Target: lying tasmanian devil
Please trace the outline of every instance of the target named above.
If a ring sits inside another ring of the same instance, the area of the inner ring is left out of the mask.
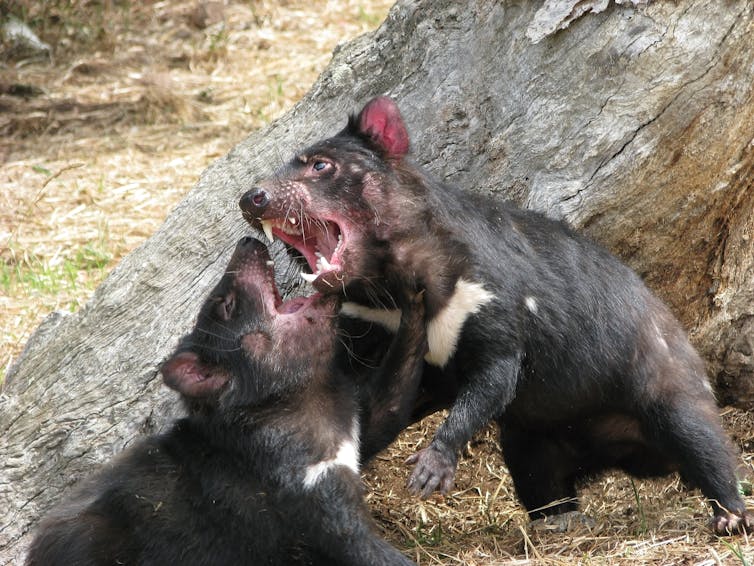
[[[320,292],[345,294],[344,314],[369,318],[396,329],[399,317],[372,307],[389,305],[405,274],[412,274],[425,290],[429,363],[442,368],[441,383],[459,383],[458,395],[430,445],[410,458],[416,465],[408,486],[426,496],[436,489],[446,492],[452,485],[458,453],[480,427],[494,418],[499,423],[504,456],[519,496],[533,518],[576,510],[575,487],[579,480],[608,468],[619,468],[640,477],[678,471],[707,496],[714,511],[713,529],[719,533],[751,529],[754,520],[738,493],[731,448],[720,425],[714,398],[701,361],[673,316],[632,271],[600,247],[569,230],[563,223],[437,182],[407,160],[408,135],[395,103],[383,97],[372,100],[341,132],[302,151],[270,179],[249,190],[239,201],[245,217],[252,225],[280,238],[304,257],[312,273],[303,274]]]
[[[162,368],[165,383],[183,393],[190,414],[166,433],[138,443],[84,485],[45,519],[31,547],[28,565],[196,564],[239,565],[335,564],[392,565],[413,563],[375,534],[362,495],[358,472],[360,413],[366,430],[361,438],[367,452],[375,452],[392,440],[415,401],[402,399],[402,389],[416,389],[426,349],[421,301],[408,298],[400,328],[382,365],[359,392],[353,380],[332,368],[338,298],[333,296],[281,301],[276,290],[266,248],[258,241],[247,237],[239,243],[227,271],[202,308],[197,325]]]

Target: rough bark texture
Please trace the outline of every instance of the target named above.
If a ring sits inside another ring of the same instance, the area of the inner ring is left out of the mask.
[[[269,174],[294,148],[342,128],[347,114],[375,94],[388,93],[398,99],[411,132],[415,159],[435,173],[472,190],[489,192],[570,221],[626,259],[671,306],[691,332],[725,401],[752,406],[754,395],[754,109],[751,78],[754,74],[754,13],[749,1],[691,0],[640,2],[507,1],[405,0],[396,5],[380,30],[342,47],[309,94],[292,111],[263,131],[256,132],[205,172],[194,189],[170,215],[160,231],[116,268],[85,309],[73,315],[54,314],[38,329],[12,372],[0,400],[0,510],[0,563],[17,562],[29,540],[29,530],[63,490],[141,434],[158,430],[181,409],[175,396],[163,388],[156,368],[191,325],[203,297],[217,278],[237,237],[247,231],[235,203],[257,177]],[[602,7],[600,13],[573,11],[586,4]],[[543,33],[537,22],[556,22]]]

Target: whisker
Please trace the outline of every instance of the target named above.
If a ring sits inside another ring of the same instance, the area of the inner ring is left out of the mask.
[[[347,353],[349,358],[357,362],[363,366],[372,369],[376,368],[377,366],[370,363],[368,359],[357,355],[350,345],[350,339],[348,345],[341,335],[337,336],[338,341],[343,347]]]
[[[240,351],[241,347],[240,345],[236,347],[230,348],[224,348],[219,346],[202,343],[188,340],[181,345],[184,346],[199,348],[208,352],[219,353],[226,353]]]

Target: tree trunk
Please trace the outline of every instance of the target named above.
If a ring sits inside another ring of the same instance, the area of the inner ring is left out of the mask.
[[[158,430],[182,410],[176,396],[163,387],[156,368],[192,324],[203,297],[218,278],[236,239],[247,230],[236,205],[240,195],[300,146],[341,129],[348,114],[376,94],[389,93],[398,100],[411,133],[414,158],[433,173],[472,190],[488,192],[565,219],[606,245],[638,271],[684,322],[705,358],[723,400],[752,407],[754,390],[754,104],[751,78],[754,74],[754,13],[749,1],[690,0],[610,3],[606,0],[493,1],[407,0],[397,3],[380,29],[337,50],[331,63],[308,94],[295,108],[265,130],[256,132],[205,171],[197,185],[169,216],[160,230],[116,268],[80,313],[51,315],[37,330],[10,374],[0,401],[0,506],[6,519],[0,528],[0,563],[17,562],[29,541],[29,530],[66,488],[141,434]]]

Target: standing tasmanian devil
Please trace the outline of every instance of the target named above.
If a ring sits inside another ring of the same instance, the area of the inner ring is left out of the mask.
[[[310,273],[301,274],[323,293],[342,293],[348,300],[342,313],[374,320],[396,330],[400,316],[382,309],[399,293],[402,279],[408,273],[425,289],[429,364],[438,368],[441,383],[458,383],[457,396],[429,446],[408,459],[415,465],[408,487],[427,496],[435,489],[450,490],[459,451],[487,421],[498,421],[503,454],[519,496],[533,518],[576,510],[576,483],[604,469],[619,468],[639,477],[679,471],[685,480],[701,488],[714,510],[713,528],[718,534],[751,529],[754,519],[738,493],[733,452],[722,429],[703,363],[674,317],[631,270],[599,246],[578,235],[561,222],[438,182],[408,160],[409,138],[396,104],[383,96],[370,101],[341,132],[302,151],[272,177],[247,192],[239,201],[246,220],[272,237],[276,235],[305,258]]]
[[[282,302],[274,285],[271,263],[265,246],[252,238],[241,239],[222,279],[203,305],[195,329],[183,339],[175,354],[161,367],[166,384],[182,393],[190,414],[166,433],[141,441],[87,482],[43,521],[29,553],[29,565],[166,565],[170,564],[261,565],[315,564],[366,565],[408,565],[412,562],[376,535],[362,496],[358,470],[361,439],[362,454],[375,452],[391,441],[411,410],[426,348],[422,303],[408,296],[400,328],[381,366],[362,388],[332,366],[339,298],[319,295]],[[365,430],[360,439],[360,420]]]

